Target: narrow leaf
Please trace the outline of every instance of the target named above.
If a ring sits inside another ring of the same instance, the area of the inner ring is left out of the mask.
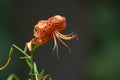
[[[25,57],[20,57],[20,59],[25,59],[30,60],[31,58],[31,56],[23,56]]]
[[[44,73],[44,68],[40,73],[38,77],[40,79],[38,80],[42,80]]]
[[[12,46],[22,53],[26,56],[28,56],[28,54],[22,50],[22,49],[17,46],[18,45],[13,44]]]
[[[24,51],[25,53],[27,50],[27,46],[25,44]]]
[[[32,63],[28,60],[26,58],[26,61],[28,65],[30,68],[31,70],[33,68]]]
[[[11,75],[6,79],[9,80],[20,80],[16,75],[13,74]]]
[[[38,70],[37,69],[36,63],[34,61],[34,74],[38,74]]]
[[[11,47],[9,52],[9,56],[10,58],[13,54],[13,52],[14,48],[12,47]]]

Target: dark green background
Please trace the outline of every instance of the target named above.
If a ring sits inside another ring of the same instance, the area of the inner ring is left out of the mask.
[[[52,52],[53,44],[53,40],[50,41],[46,44],[42,46],[38,49],[37,50],[35,54],[35,60],[37,63],[39,70],[44,69],[46,74],[50,74],[53,78],[53,80],[120,80],[120,22],[119,24],[120,15],[119,17],[120,11],[120,6],[119,1],[115,0],[98,0],[94,1],[88,0],[0,0],[0,65],[2,66],[5,62],[7,59],[10,46],[14,43],[19,46],[23,47],[25,43],[29,41],[33,36],[33,30],[34,26],[38,21],[42,19],[46,19],[57,14],[65,16],[67,20],[67,29],[60,33],[65,33],[67,34],[72,32],[70,31],[76,32],[79,38],[78,42],[74,40],[70,41],[65,41],[71,48],[72,53],[70,54],[69,55],[68,49],[64,47],[61,43],[57,42],[59,43],[59,50],[60,60],[58,61],[56,56],[54,55],[53,57],[53,50]],[[0,72],[0,80],[6,80],[6,79],[9,75],[13,73],[17,74],[20,78],[22,80],[27,80],[27,75],[29,71],[27,66],[26,65],[25,61],[18,60],[19,56],[23,56],[17,51],[15,51],[12,61],[9,67],[3,71]]]

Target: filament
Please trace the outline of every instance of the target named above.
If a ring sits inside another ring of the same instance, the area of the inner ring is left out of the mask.
[[[54,31],[60,35],[60,36],[64,36],[68,37],[74,34],[73,33],[73,32],[69,34],[65,35],[62,34],[57,30]]]
[[[60,37],[56,34],[57,37],[64,46],[68,48],[70,54],[71,54],[71,50],[69,46],[65,43],[63,41]]]
[[[65,40],[70,40],[78,36],[74,35],[72,34],[74,33],[67,34],[69,35],[64,35],[60,33],[57,31],[54,32],[59,35],[59,37]]]
[[[54,32],[53,34],[54,41],[54,45],[53,52],[55,49],[58,57],[58,46],[56,38]]]

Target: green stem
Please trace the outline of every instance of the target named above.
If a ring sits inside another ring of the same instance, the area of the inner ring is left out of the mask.
[[[34,80],[34,75],[32,74],[34,74],[33,70],[34,72],[34,68],[33,57],[33,53],[31,51],[31,56],[30,63],[32,66],[30,69],[30,79],[33,80]]]
[[[31,53],[31,59],[32,65],[34,62],[33,63],[34,60],[34,53],[36,49],[39,45],[34,45],[36,46],[33,46]]]
[[[35,46],[34,45],[31,52],[31,58],[30,61],[32,65],[32,68],[31,68],[30,74],[33,74],[33,75],[31,75],[31,79],[33,80],[35,75],[34,74],[36,74],[36,73],[34,73],[34,71],[36,67],[34,67],[35,64],[34,64],[34,53],[36,49],[39,45],[35,45]],[[34,76],[33,76],[34,75]]]
[[[31,62],[32,66],[34,65],[33,62],[34,53],[32,51],[31,54]],[[31,72],[33,75],[33,68],[35,67],[32,67],[30,73]]]

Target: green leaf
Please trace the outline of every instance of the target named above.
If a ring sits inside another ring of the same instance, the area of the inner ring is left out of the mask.
[[[44,69],[43,69],[38,76],[39,80],[42,80],[44,73]]]
[[[26,56],[28,56],[28,54],[16,45],[14,44],[11,46],[15,48]]]
[[[34,68],[33,66],[34,70],[34,74],[38,74],[38,72],[37,67],[35,61],[34,64]]]
[[[12,47],[11,47],[9,52],[9,56],[10,58],[13,54],[13,52],[14,48]]]
[[[20,57],[20,59],[25,59],[30,60],[31,58],[31,56],[23,56],[25,57]]]
[[[25,53],[27,50],[27,45],[25,45],[24,50]]]
[[[49,76],[49,80],[52,80],[51,76]]]
[[[16,75],[13,74],[11,75],[6,79],[9,80],[20,80]]]
[[[33,68],[32,63],[28,60],[26,58],[26,61],[28,65],[30,68],[31,70]]]

